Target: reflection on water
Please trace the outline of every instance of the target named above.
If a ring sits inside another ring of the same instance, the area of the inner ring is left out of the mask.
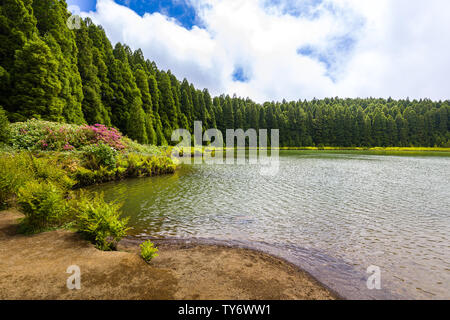
[[[185,166],[173,175],[127,181],[99,186],[93,189],[104,191],[108,199],[116,199],[124,202],[123,211],[131,217],[130,223],[136,236],[209,238],[246,243],[282,256],[304,268],[333,289],[349,298],[375,298],[398,297],[431,299],[450,298],[450,158],[438,157],[403,157],[290,151],[280,153],[280,173],[274,177],[260,176],[258,165],[199,165]],[[366,270],[371,264],[381,267],[383,291],[377,292],[365,288]]]

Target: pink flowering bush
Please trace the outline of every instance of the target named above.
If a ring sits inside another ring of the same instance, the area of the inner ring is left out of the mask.
[[[79,150],[85,146],[103,144],[107,145],[116,150],[125,150],[127,146],[121,133],[116,129],[97,124],[91,126],[85,125],[81,126],[77,125],[58,123],[33,119],[26,122],[20,122],[11,124],[11,136],[10,143],[14,148],[19,149],[39,150],[48,151],[68,151]]]
[[[95,144],[102,143],[108,145],[116,150],[122,150],[126,148],[126,147],[123,141],[123,137],[121,133],[117,129],[108,127],[104,125],[100,124],[96,124],[91,126],[85,125],[79,128],[81,135],[85,136],[90,144]]]

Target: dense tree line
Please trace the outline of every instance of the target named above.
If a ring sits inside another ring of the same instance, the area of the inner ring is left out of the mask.
[[[102,27],[94,24],[88,19],[82,21],[80,29],[70,30],[66,24],[69,14],[64,0],[0,0],[0,105],[6,110],[10,121],[22,121],[33,117],[79,124],[84,123],[113,125],[138,142],[163,145],[169,143],[173,129],[184,128],[193,131],[193,121],[201,120],[204,129],[217,128],[221,130],[241,128],[267,129],[280,128],[280,146],[450,146],[450,101],[373,99],[342,99],[336,98],[308,101],[255,103],[251,100],[227,95],[212,98],[207,89],[199,90],[186,80],[180,81],[169,71],[159,70],[154,62],[145,59],[141,50],[132,51],[127,45],[119,43],[113,47]]]

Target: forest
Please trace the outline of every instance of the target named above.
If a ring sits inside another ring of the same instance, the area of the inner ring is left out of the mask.
[[[171,134],[174,129],[183,128],[193,131],[193,121],[202,121],[205,130],[210,128],[227,129],[280,129],[280,147],[322,146],[351,147],[382,147],[395,146],[450,147],[450,101],[414,100],[407,99],[401,100],[373,98],[357,99],[328,98],[322,99],[257,103],[248,98],[225,95],[212,97],[207,89],[199,90],[186,79],[180,80],[169,70],[159,70],[155,62],[145,58],[141,49],[133,50],[125,44],[119,43],[113,46],[102,27],[94,24],[89,18],[82,21],[79,29],[70,30],[66,22],[70,16],[65,0],[0,0],[0,107],[5,110],[9,121],[18,122],[33,118],[72,124],[102,124],[115,127],[124,134],[142,144],[166,145],[171,143]]]

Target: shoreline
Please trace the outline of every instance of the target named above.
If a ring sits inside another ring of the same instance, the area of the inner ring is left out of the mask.
[[[266,251],[250,243],[247,245],[235,240],[222,240],[210,238],[157,238],[147,237],[141,238],[130,235],[121,240],[118,246],[121,251],[137,252],[139,255],[139,245],[142,241],[149,240],[153,242],[157,247],[163,250],[177,250],[201,248],[213,248],[238,251],[246,251],[275,260],[279,263],[286,265],[302,273],[312,282],[328,291],[333,295],[334,299],[341,300],[346,300],[346,298],[330,287],[320,281],[312,274],[302,267],[275,253],[269,252],[270,250]]]
[[[118,251],[105,252],[99,250],[74,232],[62,230],[47,232],[30,236],[16,234],[17,220],[23,215],[16,210],[0,211],[0,299],[29,299],[33,300],[50,299],[114,299],[184,300],[189,299],[240,300],[332,300],[341,298],[305,271],[287,261],[259,251],[241,248],[232,248],[218,245],[184,244],[160,244],[160,256],[147,263],[140,257],[137,240],[124,239],[119,243]],[[67,279],[70,275],[65,272],[70,265],[78,265],[81,270],[81,290],[68,290],[66,286]]]

